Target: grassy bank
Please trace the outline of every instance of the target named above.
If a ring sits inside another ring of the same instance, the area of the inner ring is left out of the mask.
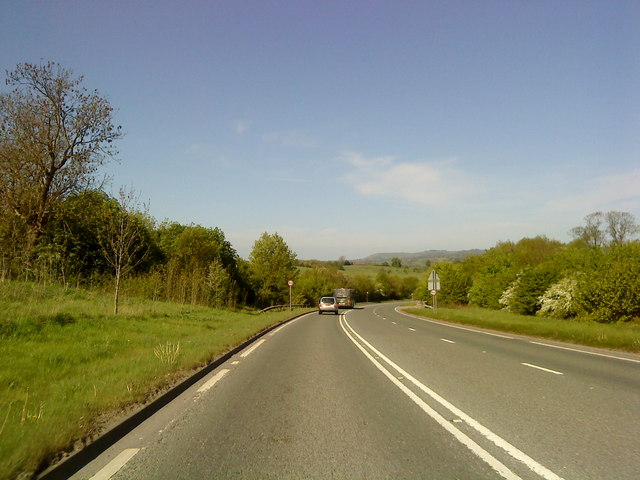
[[[108,419],[128,406],[145,401],[152,394],[174,383],[189,370],[204,365],[256,333],[292,315],[289,311],[262,314],[216,310],[202,307],[133,300],[125,301],[118,316],[112,315],[112,298],[81,290],[10,282],[0,283],[0,480],[13,478],[21,472],[34,470],[42,462],[99,430]]]
[[[634,323],[600,324],[601,323],[555,319],[547,317],[536,317],[513,314],[508,312],[466,307],[464,308],[440,308],[436,311],[423,308],[412,308],[405,310],[409,313],[421,316],[445,320],[452,322],[525,335],[551,339],[576,344],[640,353],[640,324]]]

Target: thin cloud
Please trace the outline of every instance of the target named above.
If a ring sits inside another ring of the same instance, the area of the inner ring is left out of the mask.
[[[368,195],[401,199],[420,206],[433,207],[441,206],[453,202],[459,202],[478,192],[478,188],[473,185],[468,175],[455,167],[456,159],[437,162],[397,162],[394,156],[386,156],[367,158],[357,152],[347,152],[342,155],[342,160],[355,168],[345,176],[345,180],[353,186],[355,190],[364,195]]]

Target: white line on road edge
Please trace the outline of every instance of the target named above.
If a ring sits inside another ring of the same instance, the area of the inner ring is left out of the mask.
[[[116,473],[132,458],[137,454],[140,449],[138,448],[133,448],[124,450],[115,458],[93,476],[89,480],[108,480]]]
[[[477,329],[456,325],[435,320],[420,316],[413,315],[402,311],[399,306],[394,309],[397,313],[424,321],[452,328],[455,328],[472,332],[502,338],[509,339],[513,339],[513,337],[506,335],[490,332],[485,331]]]
[[[614,359],[632,362],[636,363],[640,363],[640,360],[634,359],[618,356],[584,350],[574,348],[555,345],[539,342],[534,341],[530,341],[530,343],[542,346],[559,349],[571,351],[581,353],[598,356]]]
[[[455,342],[444,338],[441,338],[441,341],[452,344],[455,344]]]
[[[540,370],[557,375],[563,375],[563,373],[561,372],[549,369],[539,366],[533,364],[525,363],[523,361],[522,365],[536,369]]]
[[[248,356],[256,349],[266,341],[262,339],[253,344],[251,347],[246,350],[240,355],[242,358],[246,358]]]
[[[361,336],[344,320],[344,326],[341,322],[342,327],[345,332],[377,367],[385,372],[385,375],[389,376],[399,383],[395,377],[389,373],[357,342],[353,338],[346,329],[345,324],[355,336],[372,351],[394,369],[421,390],[450,411],[458,418],[462,420],[477,431],[486,438],[497,446],[501,448],[511,456],[525,464],[529,469],[548,480],[563,480],[559,476],[534,460],[523,452],[503,439],[459,409],[450,403],[442,397],[421,383],[407,372],[381,353]]]
[[[278,327],[268,334],[268,336],[272,336],[279,332],[284,328],[294,323],[302,317],[298,317],[294,319],[289,321],[286,323]]]
[[[197,393],[202,393],[210,389],[230,371],[229,369],[222,369],[213,377],[201,386],[197,391]]]
[[[395,377],[383,366],[357,341],[353,337],[341,322],[341,326],[348,337],[379,370],[393,383],[426,413],[438,423],[442,427],[451,434],[461,443],[473,453],[481,459],[500,475],[507,480],[523,480],[456,427],[443,417]],[[348,328],[357,336],[361,338],[350,326],[344,319],[344,321]]]

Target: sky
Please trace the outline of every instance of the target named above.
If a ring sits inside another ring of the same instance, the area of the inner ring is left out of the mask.
[[[114,120],[126,134],[116,145],[120,153],[99,172],[109,179],[106,190],[114,195],[121,186],[135,190],[157,222],[168,221],[219,228],[244,259],[263,232],[280,234],[300,259],[355,259],[379,252],[416,252],[432,249],[460,250],[490,248],[500,242],[542,235],[564,242],[570,241],[569,229],[584,224],[584,217],[595,211],[626,211],[640,221],[640,1],[454,1],[211,0],[207,1],[58,1],[0,0],[0,74],[16,69],[16,64],[56,62],[84,77],[83,85],[104,95],[115,109]],[[9,91],[2,81],[0,92]]]

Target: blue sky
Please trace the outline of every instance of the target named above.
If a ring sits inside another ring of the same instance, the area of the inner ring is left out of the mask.
[[[124,185],[138,191],[154,218],[221,228],[241,256],[246,257],[262,232],[278,232],[302,259],[358,258],[377,252],[414,252],[430,249],[490,248],[500,241],[543,235],[568,242],[568,231],[592,211],[626,210],[640,220],[640,3],[633,1],[242,1],[0,1],[0,71],[13,70],[19,62],[55,61],[85,76],[84,86],[98,89],[117,109],[115,120],[127,134],[118,144],[120,154],[101,172],[111,177],[111,192]]]

